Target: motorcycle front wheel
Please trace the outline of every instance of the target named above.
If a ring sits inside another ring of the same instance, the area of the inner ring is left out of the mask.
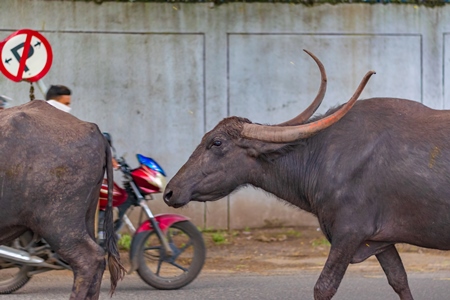
[[[10,261],[0,258],[0,294],[8,294],[12,293],[16,291],[25,285],[31,278],[28,273],[34,269],[34,267]],[[9,246],[21,250],[26,250],[23,248],[30,243],[32,239],[32,232],[25,232],[24,234],[12,242]]]
[[[185,286],[191,282],[197,277],[201,270],[205,261],[206,253],[206,249],[202,235],[196,227],[190,221],[182,221],[172,224],[166,232],[166,236],[173,253],[171,256],[167,254],[158,237],[155,231],[147,231],[138,233],[135,237],[137,248],[135,252],[137,256],[138,266],[137,272],[141,279],[153,287],[158,289],[165,290],[178,289]]]

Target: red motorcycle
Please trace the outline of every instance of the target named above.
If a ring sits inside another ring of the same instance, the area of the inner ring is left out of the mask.
[[[131,266],[129,273],[136,271],[140,277],[148,284],[158,289],[178,289],[192,282],[201,271],[206,257],[206,250],[202,235],[196,227],[187,217],[176,214],[160,214],[154,216],[147,204],[147,200],[152,200],[152,194],[163,192],[166,183],[164,170],[153,159],[137,154],[137,159],[141,166],[134,169],[129,166],[123,157],[116,159],[118,167],[124,176],[123,188],[114,183],[113,196],[113,206],[118,208],[118,218],[115,222],[115,232],[119,235],[123,225],[127,225],[133,234],[129,254]],[[55,270],[70,269],[70,266],[53,251],[47,242],[29,231],[7,246],[0,246],[0,294],[6,294],[14,292],[26,284],[31,277],[39,273]],[[107,185],[105,181],[100,191],[99,208],[100,206],[99,221],[98,242],[101,246],[104,242],[103,229],[103,212],[106,206],[108,193]],[[141,221],[136,230],[127,216],[127,211],[134,207],[142,208]]]

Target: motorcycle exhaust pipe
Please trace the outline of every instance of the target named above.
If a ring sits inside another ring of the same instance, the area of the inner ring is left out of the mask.
[[[0,246],[0,258],[7,259],[8,261],[12,261],[18,263],[29,265],[39,265],[43,263],[44,263],[44,259],[41,258],[36,256],[31,256],[28,252],[16,249],[11,247],[5,246],[1,245],[3,246]]]

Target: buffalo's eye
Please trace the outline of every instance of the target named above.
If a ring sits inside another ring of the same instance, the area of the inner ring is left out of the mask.
[[[213,145],[216,146],[221,146],[222,142],[217,140],[213,142]]]

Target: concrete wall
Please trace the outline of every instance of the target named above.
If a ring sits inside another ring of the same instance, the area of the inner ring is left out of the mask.
[[[127,3],[108,2],[98,5],[91,2],[2,0],[0,4],[0,40],[22,27],[40,31],[51,43],[55,55],[51,70],[43,80],[47,84],[65,84],[73,89],[73,114],[79,118],[97,123],[101,129],[112,134],[117,153],[126,157],[132,166],[138,166],[133,154],[140,153],[153,157],[164,167],[170,179],[187,159],[205,133],[226,116],[238,115],[260,123],[278,123],[293,117],[306,107],[316,94],[321,79],[314,63],[301,49],[307,49],[316,54],[325,65],[329,79],[327,94],[319,113],[348,100],[365,73],[372,68],[376,72],[361,97],[384,96],[410,98],[434,108],[449,108],[450,14],[450,7],[429,8],[406,5],[366,5],[362,4],[324,5],[312,7],[283,4],[238,3],[215,6],[211,4]],[[315,218],[261,191],[248,188],[219,201],[205,204],[193,203],[180,210],[169,209],[158,197],[152,204],[155,213],[172,211],[190,216],[198,226],[218,228],[239,228],[268,225],[316,225]],[[28,101],[29,83],[13,83],[1,76],[0,92],[15,99],[15,106]]]

